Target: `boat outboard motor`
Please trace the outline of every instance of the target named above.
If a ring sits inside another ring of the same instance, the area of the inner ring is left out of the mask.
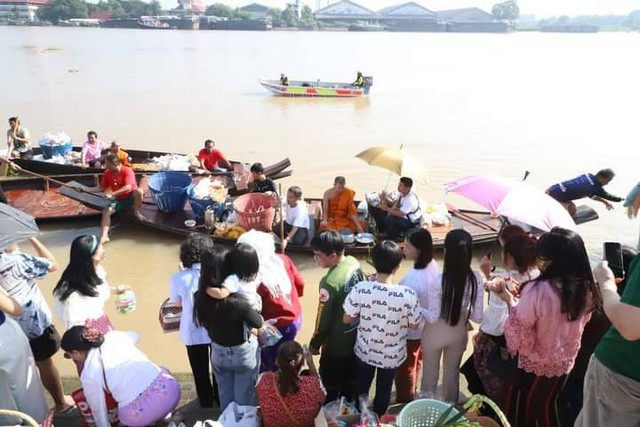
[[[373,87],[373,77],[371,76],[365,76],[364,79],[364,94],[369,94],[369,90],[372,85]]]

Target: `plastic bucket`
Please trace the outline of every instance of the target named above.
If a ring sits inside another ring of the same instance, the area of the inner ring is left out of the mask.
[[[40,144],[43,156],[46,159],[50,159],[57,156],[64,156],[72,151],[73,145],[72,141],[66,143],[53,145],[45,144]]]
[[[224,203],[218,203],[208,198],[206,199],[199,199],[194,196],[195,185],[191,185],[187,190],[187,196],[193,212],[197,220],[203,220],[205,212],[210,205],[214,211],[215,216],[218,218],[221,216],[224,211],[225,207]]]
[[[177,172],[160,172],[151,176],[148,181],[148,186],[154,202],[160,211],[166,213],[176,213],[182,211],[185,206],[187,198],[187,188],[191,185],[192,179],[188,174]]]

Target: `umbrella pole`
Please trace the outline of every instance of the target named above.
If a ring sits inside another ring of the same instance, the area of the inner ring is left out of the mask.
[[[498,232],[495,240],[493,241],[489,251],[486,256],[490,259],[497,243],[498,243],[501,235],[508,222],[506,217],[504,217],[500,228]],[[526,170],[522,179],[522,181],[526,181],[526,180],[530,174],[530,171]],[[496,267],[495,265],[492,265],[491,272],[495,271]],[[640,246],[640,241],[639,244]]]

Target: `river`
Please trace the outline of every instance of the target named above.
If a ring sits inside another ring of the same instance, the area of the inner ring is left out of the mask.
[[[124,147],[195,153],[209,137],[229,158],[268,164],[290,156],[295,174],[281,185],[299,185],[307,196],[319,196],[336,175],[346,175],[348,185],[360,194],[384,187],[390,175],[353,157],[356,153],[372,145],[403,146],[427,166],[431,183],[415,188],[427,201],[446,201],[470,208],[475,205],[442,189],[445,182],[471,174],[492,173],[519,179],[530,170],[528,182],[542,189],[553,183],[611,166],[617,175],[607,190],[623,197],[638,180],[637,120],[634,102],[640,98],[640,86],[635,84],[640,68],[636,53],[640,37],[639,33],[560,34],[522,33],[504,34],[167,31],[40,27],[0,27],[0,45],[4,53],[0,75],[3,85],[0,107],[2,120],[18,114],[34,139],[47,132],[67,131],[78,145],[92,129],[105,141],[118,140]],[[157,323],[157,306],[168,294],[168,277],[177,270],[179,238],[122,225],[114,230],[105,261],[110,284],[131,284],[138,297],[138,310],[123,316],[109,309],[117,328],[142,332],[141,348],[155,361],[173,370],[188,371],[187,357],[175,334],[163,335]],[[277,78],[282,71],[292,79],[352,81],[358,69],[375,78],[370,97],[359,99],[289,99],[273,97],[258,85],[259,78]],[[628,220],[620,203],[609,213],[598,202],[586,201],[599,212],[602,219],[579,227],[594,261],[600,257],[605,239],[635,245],[638,239],[638,222]],[[98,233],[97,221],[45,226],[43,240],[52,247],[62,267],[67,263],[69,242],[80,233]],[[314,324],[318,280],[323,273],[309,256],[295,256],[295,260],[307,281],[301,341],[308,341]],[[40,283],[47,297],[60,275],[58,271]],[[73,365],[58,359],[63,373],[73,373]]]

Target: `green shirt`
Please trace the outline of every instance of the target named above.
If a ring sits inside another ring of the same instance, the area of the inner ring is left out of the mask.
[[[320,282],[319,301],[315,330],[309,346],[317,349],[322,348],[322,353],[337,357],[348,357],[353,356],[357,324],[345,325],[342,320],[344,312],[343,307],[344,300],[354,285],[366,279],[357,260],[351,256],[347,256],[339,263],[330,269]]]
[[[614,372],[640,382],[640,340],[629,341],[624,338],[613,325],[605,334],[595,350],[595,354],[599,361]],[[640,256],[635,258],[631,265],[625,289],[622,296],[621,301],[625,303],[636,307],[640,307]]]

